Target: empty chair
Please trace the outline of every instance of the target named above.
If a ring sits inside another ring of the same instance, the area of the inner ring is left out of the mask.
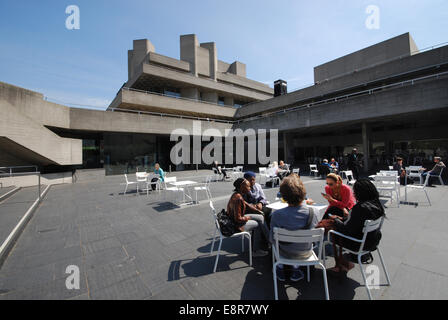
[[[273,231],[273,235],[274,243],[272,247],[273,272],[274,286],[275,300],[278,300],[277,276],[276,269],[279,264],[295,266],[307,266],[308,268],[311,266],[320,266],[322,269],[325,294],[325,298],[329,300],[328,284],[327,282],[326,269],[323,262],[322,257],[323,246],[324,230],[323,228],[308,230],[299,230],[291,231],[275,227]],[[279,242],[295,243],[315,245],[318,249],[318,255],[312,250],[312,255],[308,258],[303,260],[289,259],[285,258],[280,255]],[[307,277],[308,283],[310,280],[309,269],[308,270]]]
[[[388,166],[389,170],[390,171],[394,170],[394,167],[392,166]]]
[[[313,174],[314,174],[315,177],[317,177],[319,173],[319,171],[316,164],[311,164],[309,165],[310,169],[310,175]]]
[[[295,168],[297,169],[293,169],[293,173],[299,175],[300,177],[300,168]]]
[[[390,194],[391,201],[395,200],[393,196],[395,192],[396,197],[395,197],[397,204],[398,208],[400,204],[400,184],[398,180],[399,178],[396,172],[392,172],[393,174],[386,173],[383,175],[377,175],[375,178],[375,184],[378,191],[378,192],[384,196],[384,193],[389,194]]]
[[[172,186],[168,186],[169,183],[177,182],[177,178],[175,177],[166,177],[164,180],[164,190],[174,192],[180,192],[182,193],[183,201],[185,201],[185,189],[180,187]]]
[[[328,236],[329,241],[325,242],[323,247],[324,255],[324,262],[325,260],[325,244],[332,243],[332,236],[335,235],[352,241],[356,243],[360,244],[359,251],[354,251],[347,248],[343,247],[343,250],[351,253],[357,256],[357,259],[368,295],[369,299],[372,300],[370,289],[366,279],[366,275],[363,267],[361,258],[365,255],[377,250],[386,278],[388,287],[391,283],[380,249],[378,244],[375,250],[371,251],[364,249],[368,233],[377,230],[381,230],[382,225],[384,221],[384,216],[374,221],[366,220],[364,224],[363,233],[362,239],[358,239],[348,236],[336,231],[332,230],[329,231]]]
[[[267,180],[267,168],[265,167],[260,167],[259,170],[259,183],[262,184],[262,178],[264,178],[265,183]]]
[[[419,179],[421,185],[423,184],[422,171],[422,166],[410,166],[406,169],[408,176],[408,178],[412,179],[417,178]]]
[[[219,243],[215,262],[213,272],[216,272],[217,267],[220,253],[222,244],[224,237],[221,232],[219,223],[217,217],[217,213],[211,200],[209,204],[214,221],[215,227],[213,239],[212,241],[210,255],[213,251],[216,238],[217,234],[219,237]],[[235,233],[230,237],[241,237],[242,243],[242,250],[244,253],[244,241],[247,236],[249,247],[249,265],[252,266],[252,246],[251,235],[248,231],[241,232]]]
[[[139,187],[140,183],[142,183],[146,184],[148,176],[149,175],[145,172],[136,172],[137,189],[137,193],[139,193]]]
[[[194,187],[196,203],[198,203],[198,192],[205,192],[206,195],[208,200],[209,200],[212,198],[211,194],[210,189],[209,189],[212,177],[213,176],[207,176],[206,181],[203,185],[198,186]]]
[[[354,185],[356,182],[355,178],[354,180],[353,172],[350,170],[346,171],[341,172],[341,176],[346,178],[348,186],[349,185]]]
[[[125,181],[126,186],[125,187],[124,194],[126,194],[127,190],[129,185],[136,185],[137,187],[137,194],[138,192],[138,182],[136,181],[129,181],[127,174],[124,174],[126,183]]]
[[[428,194],[426,188],[428,184],[430,176],[429,173],[426,177],[424,184],[420,185],[407,185],[405,186],[406,198],[407,201],[408,189],[421,190],[425,193],[427,199],[430,206],[431,206],[431,202]]]

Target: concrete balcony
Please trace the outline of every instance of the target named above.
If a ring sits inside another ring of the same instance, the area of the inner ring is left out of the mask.
[[[229,106],[223,106],[211,103],[194,100],[190,99],[174,97],[127,88],[122,88],[110,105],[109,110],[116,109],[124,109],[163,113],[181,115],[202,117],[207,118],[207,117],[228,120],[232,121],[237,109]]]

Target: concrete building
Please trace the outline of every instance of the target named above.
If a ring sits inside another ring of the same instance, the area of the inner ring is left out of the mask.
[[[407,33],[316,67],[314,71],[315,85],[273,98],[273,89],[266,85],[246,78],[246,66],[240,62],[227,63],[217,59],[216,43],[199,43],[195,35],[180,36],[180,60],[157,54],[150,40],[136,40],[128,54],[128,79],[106,111],[70,108],[45,101],[43,95],[0,82],[0,107],[3,115],[0,119],[0,166],[29,164],[38,165],[47,170],[59,170],[75,167],[93,168],[104,167],[107,175],[134,171],[137,167],[150,168],[157,160],[165,169],[172,165],[169,158],[170,150],[174,143],[168,138],[173,129],[184,128],[191,132],[194,121],[200,121],[202,129],[215,128],[224,133],[226,129],[278,129],[280,133],[280,157],[297,167],[320,161],[324,158],[335,157],[341,159],[354,146],[364,154],[364,169],[386,165],[397,154],[404,156],[409,164],[430,161],[434,155],[448,156],[448,134],[446,128],[448,112],[448,46],[419,52],[411,36]],[[190,166],[171,166],[171,170],[194,169]]]

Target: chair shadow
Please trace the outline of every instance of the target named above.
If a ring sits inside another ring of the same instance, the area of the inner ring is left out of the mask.
[[[162,212],[169,211],[171,210],[180,208],[180,206],[172,202],[167,201],[163,202],[158,202],[157,201],[156,206],[151,207],[158,212]],[[148,205],[151,205],[153,203],[148,203]]]
[[[211,255],[203,255],[192,259],[176,260],[171,262],[168,273],[168,281],[176,281],[181,279],[190,278],[195,278],[213,274],[213,269],[216,257],[216,253]],[[229,256],[221,252],[219,259],[219,266],[217,271],[222,272],[224,271],[241,269],[247,267],[241,267],[231,268],[228,266],[242,259],[238,256]],[[181,268],[183,272],[181,273]]]
[[[271,255],[254,260],[253,268],[247,275],[242,290],[240,299],[244,300],[272,300],[275,298],[274,293],[274,288]],[[297,291],[297,295],[296,300],[324,300],[325,296],[322,269],[318,267],[310,269],[310,282],[306,280],[306,267],[300,267],[304,274],[305,278],[297,282],[289,281],[290,269],[285,268],[285,275],[289,278],[284,282],[277,281],[279,300],[289,300],[291,296],[291,288]],[[327,272],[327,278],[330,300],[353,300],[356,291],[354,290],[362,285],[349,277],[335,277]],[[327,258],[332,256],[332,249],[327,247]],[[327,267],[329,261],[327,259]]]

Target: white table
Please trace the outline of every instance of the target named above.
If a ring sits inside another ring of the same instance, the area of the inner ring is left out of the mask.
[[[171,185],[175,187],[182,188],[184,188],[184,195],[188,197],[190,201],[185,201],[180,205],[186,205],[194,203],[191,193],[189,188],[193,186],[199,184],[197,183],[199,182],[186,180],[187,181],[179,181],[168,183]]]
[[[318,220],[321,220],[325,212],[325,211],[328,207],[328,205],[308,205],[308,207],[311,207],[315,209],[315,214],[317,210],[318,216]],[[268,205],[267,207],[272,209],[274,211],[288,207],[288,204],[281,201],[278,201]]]

